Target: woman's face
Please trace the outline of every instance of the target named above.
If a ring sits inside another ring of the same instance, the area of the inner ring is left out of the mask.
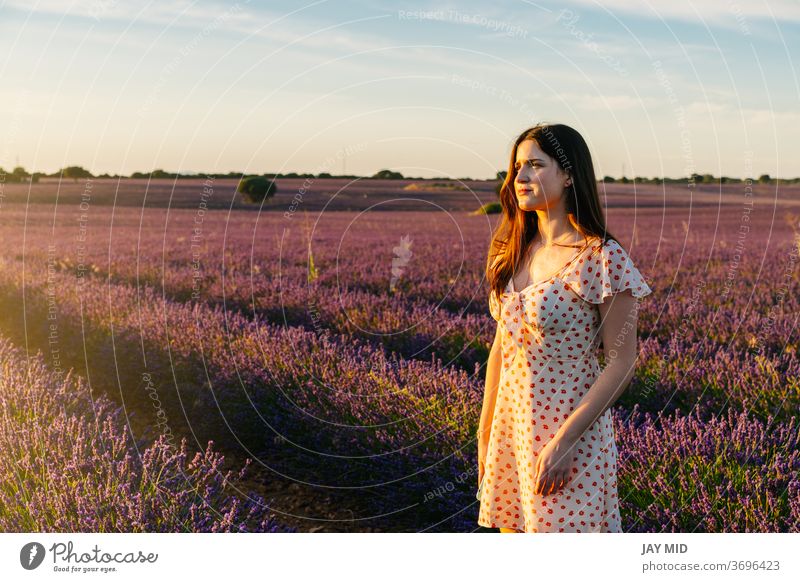
[[[535,140],[523,140],[517,148],[516,167],[517,173],[514,184],[518,204],[521,210],[529,211],[550,208],[561,203],[564,191],[567,184],[571,183],[570,178],[558,165],[556,161],[543,152]]]

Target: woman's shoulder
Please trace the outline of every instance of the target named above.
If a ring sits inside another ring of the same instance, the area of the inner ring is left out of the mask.
[[[652,292],[644,278],[633,263],[627,252],[618,241],[611,238],[593,237],[587,250],[569,270],[565,278],[568,288],[572,289],[582,298],[592,303],[602,303],[606,297],[625,290],[631,290],[634,296],[642,297]]]
[[[612,238],[604,238],[597,236],[592,236],[587,244],[586,251],[583,256],[599,261],[608,261],[613,257],[620,257],[629,258],[627,251],[622,246],[619,242]]]

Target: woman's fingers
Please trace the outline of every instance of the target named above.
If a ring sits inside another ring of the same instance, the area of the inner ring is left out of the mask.
[[[534,494],[540,495],[547,494],[551,494],[560,491],[566,484],[568,477],[566,474],[559,474],[553,475],[543,471],[534,482]]]
[[[542,471],[539,475],[538,482],[538,487],[535,494],[542,495],[547,493],[544,493],[548,490],[550,481],[551,480],[549,475],[546,471]]]
[[[569,479],[569,473],[562,472],[558,473],[552,473],[543,468],[540,473],[538,470],[534,474],[534,494],[540,495],[545,494],[549,494],[557,492],[565,487]]]

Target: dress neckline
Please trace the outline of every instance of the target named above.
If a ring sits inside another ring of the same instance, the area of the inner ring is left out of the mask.
[[[587,248],[591,248],[595,241],[588,242],[562,267],[547,277],[539,281],[528,284],[519,291],[520,294],[528,289],[539,285],[557,277],[573,263],[577,259],[584,253]],[[516,293],[514,282],[514,274],[512,274],[509,281],[511,289],[511,292]]]

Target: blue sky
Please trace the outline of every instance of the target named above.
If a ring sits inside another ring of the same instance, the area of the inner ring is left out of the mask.
[[[693,172],[742,177],[747,175],[800,176],[800,62],[800,3],[796,0],[673,0],[669,2],[606,0],[459,2],[318,1],[310,3],[102,0],[84,2],[0,0],[0,112],[5,130],[0,137],[0,165],[8,170],[18,162],[27,168],[51,172],[65,165],[81,165],[95,172],[123,173],[163,168],[170,171],[319,172],[369,174],[386,167],[410,176],[490,177],[507,166],[511,143],[518,133],[539,121],[563,122],[580,130],[590,145],[598,175],[683,176]]]

